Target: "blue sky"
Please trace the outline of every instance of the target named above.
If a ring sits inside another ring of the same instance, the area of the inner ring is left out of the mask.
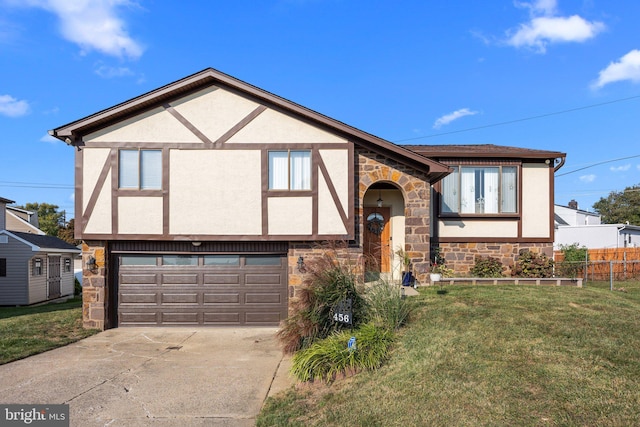
[[[73,149],[47,136],[48,131],[204,69],[211,67],[390,141],[408,144],[494,144],[567,152],[567,161],[556,177],[556,203],[565,204],[575,198],[585,210],[612,191],[640,183],[640,18],[640,2],[616,0],[458,1],[256,0],[171,2],[155,0],[0,0],[0,126],[3,136],[0,154],[0,196],[22,203],[51,202],[73,215]]]

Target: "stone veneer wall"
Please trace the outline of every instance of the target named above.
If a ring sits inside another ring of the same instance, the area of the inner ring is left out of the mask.
[[[427,283],[430,260],[430,182],[425,174],[385,156],[360,148],[356,148],[356,197],[356,233],[360,246],[363,239],[363,222],[364,208],[363,204],[364,196],[369,187],[377,182],[383,182],[392,183],[402,191],[405,205],[405,250],[411,259],[411,266],[418,283]]]
[[[102,241],[89,241],[82,244],[82,262],[83,274],[82,278],[83,318],[83,324],[84,328],[93,328],[103,330],[105,329],[106,312],[106,265],[105,259],[106,249],[106,242]],[[96,259],[97,268],[93,270],[86,270],[87,262],[91,256]]]
[[[527,250],[537,253],[543,253],[549,257],[553,257],[553,243],[440,243],[440,254],[444,256],[447,267],[452,268],[457,276],[467,276],[474,265],[476,257],[480,256],[485,257],[489,256],[499,259],[506,268],[504,274],[510,277],[512,267],[514,266],[521,250]]]

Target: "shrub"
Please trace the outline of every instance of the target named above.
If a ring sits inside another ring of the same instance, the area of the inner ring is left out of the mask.
[[[504,277],[503,271],[504,267],[499,259],[492,257],[478,257],[475,259],[475,263],[470,272],[473,276],[483,278],[491,278]]]
[[[554,261],[543,254],[540,254],[526,250],[521,251],[512,271],[512,276],[517,277],[547,278],[553,276],[553,271]]]
[[[292,312],[288,318],[282,322],[281,327],[277,334],[285,353],[290,354],[300,349],[308,347],[315,341],[327,337],[333,333],[350,326],[333,321],[332,312],[339,302],[348,299],[352,300],[353,327],[357,327],[366,317],[365,302],[361,294],[362,286],[358,285],[354,268],[347,260],[339,261],[335,250],[327,250],[321,257],[307,262],[305,266],[307,275],[305,280],[296,293],[297,299],[292,302]]]
[[[385,328],[379,328],[371,324],[366,324],[353,332],[356,339],[356,350],[348,350],[348,343],[352,333],[346,331],[335,333],[324,339],[317,341],[307,348],[301,350],[293,355],[291,373],[300,381],[324,380],[330,383],[337,375],[351,373],[366,369],[378,369],[386,358],[393,340],[393,332]]]
[[[397,286],[391,285],[383,281],[378,281],[370,288],[366,290],[365,297],[367,303],[369,319],[377,326],[393,330],[400,328],[406,321],[412,309],[411,305],[408,299],[402,297],[402,289]]]
[[[588,260],[588,249],[584,246],[581,247],[576,243],[569,245],[560,245],[560,249],[563,255],[563,261],[557,266],[558,274],[565,277],[576,278],[582,271],[585,264]]]
[[[82,291],[82,286],[80,282],[79,282],[77,278],[74,278],[74,296],[78,296],[81,295]]]

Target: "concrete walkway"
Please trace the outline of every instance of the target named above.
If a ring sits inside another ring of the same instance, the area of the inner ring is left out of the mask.
[[[276,328],[121,328],[106,331],[68,346],[8,364],[0,366],[0,403],[48,404],[69,403],[71,426],[252,426],[266,397],[292,385],[287,373],[288,359],[284,359],[275,337]]]

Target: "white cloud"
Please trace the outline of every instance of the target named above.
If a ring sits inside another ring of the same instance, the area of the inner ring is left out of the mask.
[[[468,108],[464,108],[455,111],[451,113],[445,115],[441,117],[436,120],[433,126],[434,129],[438,129],[445,125],[446,125],[456,120],[465,116],[478,114],[478,111],[472,111]]]
[[[9,95],[0,95],[0,114],[10,117],[19,117],[25,115],[29,112],[29,105],[27,101],[23,100],[18,100]]]
[[[100,65],[93,71],[99,76],[105,78],[110,78],[130,76],[134,75],[133,71],[126,67],[112,67],[104,65]]]
[[[539,53],[545,53],[548,45],[552,43],[571,42],[583,42],[594,37],[605,29],[605,24],[596,21],[590,22],[577,15],[566,17],[556,16],[556,0],[539,0],[532,3],[516,3],[516,6],[530,9],[530,21],[522,24],[518,27],[507,32],[506,44],[516,47],[528,47]]]
[[[136,7],[137,3],[129,0],[23,0],[18,4],[45,9],[58,17],[60,30],[65,39],[80,46],[84,53],[95,50],[111,56],[137,58],[141,56],[144,48],[128,34],[124,20],[118,14],[119,8],[124,6]]]
[[[579,180],[586,183],[590,183],[594,181],[596,179],[596,175],[592,174],[588,174],[590,175],[584,175],[579,177]]]
[[[624,165],[616,167],[610,167],[610,170],[613,172],[618,172],[627,171],[631,168],[631,164],[626,164],[628,165]]]
[[[40,139],[41,142],[54,143],[62,142],[59,139],[55,138],[47,133],[48,134],[43,135]]]
[[[635,83],[640,82],[640,50],[635,49],[630,51],[617,62],[612,62],[604,69],[599,72],[598,78],[592,85],[592,89],[598,89],[610,83],[620,81],[629,80]]]

